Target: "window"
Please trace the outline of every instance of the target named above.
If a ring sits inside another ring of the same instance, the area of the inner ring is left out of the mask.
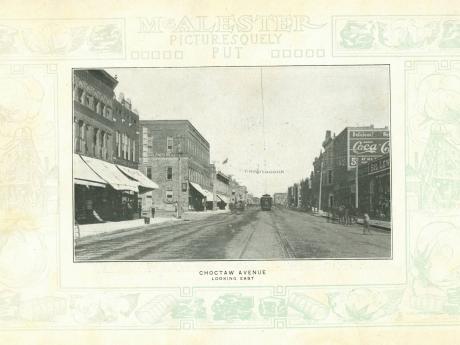
[[[93,150],[92,154],[95,155],[96,155],[98,148],[97,150],[98,142],[98,131],[100,131],[96,128],[94,128],[93,133],[92,143],[93,145]]]
[[[166,196],[166,200],[169,202],[172,202],[173,198],[173,192],[171,191],[167,191],[165,192]]]
[[[126,134],[122,134],[121,138],[122,152],[122,158],[125,159],[126,159],[127,155],[127,151],[126,153],[127,147],[127,138]]]
[[[167,137],[167,152],[170,152],[168,153],[172,152],[173,146],[173,138],[171,137]]]
[[[127,140],[128,138],[127,143],[127,160],[131,160],[131,140],[128,136]]]
[[[147,143],[147,147],[148,151],[153,152],[153,135],[151,134],[148,135]]]
[[[83,135],[85,136],[84,141],[84,152],[88,153],[90,152],[91,142],[91,126],[87,125],[84,126]]]
[[[79,88],[77,88],[77,96],[76,94],[78,102],[83,103],[83,89]]]
[[[86,127],[83,121],[79,121],[79,141],[78,150],[83,153],[85,153],[85,140],[86,134],[85,127]]]
[[[121,153],[120,133],[117,131],[115,132],[116,138],[115,136],[116,146],[117,156],[120,157]]]
[[[328,170],[327,175],[327,179],[328,183],[327,181],[328,184],[332,184],[332,179],[333,181],[332,176],[332,170]]]
[[[132,160],[135,161],[136,159],[136,146],[135,142],[136,144],[135,140],[133,140],[132,145]]]
[[[84,103],[83,103],[84,105],[89,107],[90,105],[90,96],[87,94],[85,94],[84,99]]]
[[[172,180],[172,167],[167,167],[167,180]]]
[[[150,179],[152,178],[152,169],[151,167],[147,167],[146,172],[147,177]]]
[[[104,116],[108,118],[111,118],[112,116],[112,109],[110,107],[106,106],[105,107],[105,112]]]

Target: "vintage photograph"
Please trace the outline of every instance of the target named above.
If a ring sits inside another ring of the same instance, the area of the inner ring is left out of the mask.
[[[390,109],[390,65],[313,65],[309,66],[281,66],[72,69],[73,121],[73,156],[74,262],[110,261],[290,260],[299,259],[392,259]]]

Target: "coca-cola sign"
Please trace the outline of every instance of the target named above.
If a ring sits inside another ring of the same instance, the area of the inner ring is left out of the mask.
[[[390,135],[388,129],[377,129],[372,128],[368,129],[349,129],[348,134],[348,167],[351,168],[355,167],[359,164],[367,163],[390,152]]]

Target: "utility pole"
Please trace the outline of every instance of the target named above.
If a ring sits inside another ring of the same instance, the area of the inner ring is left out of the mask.
[[[321,205],[322,191],[322,185],[323,167],[323,159],[321,160],[320,171],[320,177],[319,194],[318,209],[318,213],[321,209]]]
[[[359,165],[357,161],[355,172],[355,208],[358,209],[358,167]]]
[[[216,197],[217,199],[216,192],[217,174],[217,172],[216,161],[213,161],[213,167],[211,170],[211,180],[213,192],[213,204],[212,202],[213,208],[211,209],[216,210],[217,208],[217,202]]]

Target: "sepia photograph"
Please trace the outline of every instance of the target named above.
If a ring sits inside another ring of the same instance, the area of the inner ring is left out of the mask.
[[[73,237],[75,262],[122,261],[293,260],[324,259],[392,259],[390,109],[390,65],[317,65],[222,67],[72,69],[73,132]]]

